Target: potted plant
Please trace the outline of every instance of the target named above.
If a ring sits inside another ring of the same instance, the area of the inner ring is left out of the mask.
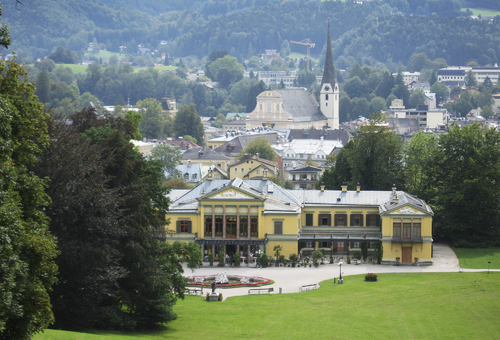
[[[377,275],[373,273],[368,273],[365,277],[365,281],[373,282],[377,281]]]
[[[212,266],[213,266],[214,257],[212,253],[211,252],[208,256],[209,262],[211,267]]]
[[[317,267],[319,266],[319,261],[322,259],[323,255],[322,251],[318,249],[312,253],[312,258],[314,266]]]
[[[297,254],[293,253],[291,255],[290,253],[289,259],[291,263],[292,267],[295,267],[298,260],[298,258]]]

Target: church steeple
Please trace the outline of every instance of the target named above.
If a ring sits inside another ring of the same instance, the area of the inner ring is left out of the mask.
[[[322,112],[327,119],[327,124],[324,128],[333,129],[339,129],[339,87],[337,83],[335,67],[334,65],[331,45],[330,24],[330,20],[328,23],[328,32],[327,47],[324,70],[320,92],[320,108]]]
[[[327,45],[324,70],[321,86],[322,88],[325,83],[330,84],[331,88],[335,87],[336,81],[336,73],[333,58],[331,42],[330,24],[330,20],[328,23],[328,32]]]

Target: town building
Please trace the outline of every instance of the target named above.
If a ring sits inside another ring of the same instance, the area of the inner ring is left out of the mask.
[[[239,161],[230,165],[228,171],[230,179],[238,178],[247,180],[252,179],[261,179],[265,177],[270,177],[278,175],[278,162],[266,160],[257,156],[259,155],[254,156],[250,155],[245,155],[245,157]]]
[[[295,139],[288,144],[283,145],[283,152],[281,155],[282,160],[285,167],[292,165],[292,162],[299,163],[304,163],[308,160],[312,161],[319,167],[323,167],[327,160],[327,156],[334,153],[338,153],[343,146],[342,142],[338,140],[308,139]]]
[[[283,170],[283,179],[291,181],[294,185],[294,189],[309,190],[314,190],[316,183],[321,176],[322,172],[322,168],[315,167],[310,165],[297,163],[296,161],[292,161],[290,165],[284,163]]]
[[[402,72],[401,75],[405,84],[408,84],[412,82],[416,82],[419,80],[420,72]],[[398,75],[398,73],[392,73],[393,77],[399,76]]]
[[[277,129],[339,129],[339,87],[336,78],[336,73],[334,65],[331,45],[330,22],[328,25],[328,36],[324,70],[321,84],[320,95],[320,105],[313,95],[300,88],[293,89],[268,90],[261,93],[257,96],[257,103],[255,109],[247,115],[246,122],[246,126],[247,130],[265,125]]]
[[[192,164],[200,164],[206,166],[211,166],[215,165],[225,171],[227,171],[230,160],[229,158],[209,148],[201,147],[195,147],[184,151],[183,150],[181,164],[188,164],[189,162]]]
[[[465,86],[465,77],[470,70],[472,70],[473,74],[476,79],[478,83],[484,82],[487,76],[491,80],[492,84],[497,84],[500,76],[500,67],[497,66],[493,67],[481,67],[456,66],[452,67],[449,67],[438,70],[437,75],[437,80],[449,86]]]
[[[214,180],[209,172],[208,179],[191,190],[172,190],[169,196],[172,202],[167,217],[170,221],[168,241],[195,242],[201,246],[203,256],[211,253],[218,258],[224,245],[227,253],[236,253],[249,258],[259,250],[271,255],[275,246],[280,245],[283,249],[282,254],[287,257],[293,254],[308,256],[316,249],[324,249],[327,255],[348,258],[363,247],[363,242],[368,248],[370,258],[375,258],[377,250],[382,252],[382,264],[432,264],[432,210],[423,200],[395,188],[387,191],[363,191],[359,186],[354,190],[348,190],[346,184],[339,190],[286,190],[264,177],[260,180]]]

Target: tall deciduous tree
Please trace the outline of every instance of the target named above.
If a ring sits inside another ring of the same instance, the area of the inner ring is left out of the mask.
[[[106,162],[104,172],[108,179],[105,188],[111,191],[117,190],[118,196],[116,201],[123,216],[119,219],[122,234],[116,235],[115,246],[120,256],[118,266],[128,274],[124,277],[117,277],[117,282],[107,301],[109,309],[97,326],[102,328],[131,329],[148,328],[176,319],[172,307],[178,297],[183,297],[185,280],[182,276],[182,269],[177,263],[177,255],[173,247],[165,242],[166,233],[165,218],[168,208],[167,189],[160,184],[164,178],[161,165],[158,161],[148,160],[138,153],[129,141],[137,131],[130,122],[120,118],[109,117],[99,118],[94,110],[88,109],[71,116],[73,122],[72,126],[92,144],[102,147],[102,160]],[[67,327],[74,327],[73,323],[67,323]],[[113,295],[120,297],[113,300]]]
[[[50,119],[49,124],[49,131],[51,138],[50,146],[43,154],[40,161],[34,169],[38,176],[51,178],[46,192],[52,197],[52,204],[45,210],[50,220],[50,230],[57,238],[61,254],[56,261],[59,268],[58,281],[51,295],[51,301],[56,319],[55,327],[66,329],[103,328],[110,318],[110,313],[116,313],[115,301],[119,299],[118,290],[119,280],[127,276],[127,270],[120,265],[121,255],[117,247],[119,238],[126,234],[122,226],[124,212],[120,207],[124,201],[117,188],[108,188],[109,176],[105,175],[106,166],[111,158],[103,158],[103,148],[96,144],[91,144],[91,139],[107,137],[112,131],[108,124],[105,133],[95,133],[93,137],[81,142],[77,131],[63,119]]]
[[[49,295],[57,270],[54,260],[57,253],[55,239],[48,231],[48,221],[43,210],[51,201],[45,191],[47,181],[36,176],[29,168],[38,161],[37,155],[48,145],[49,138],[47,134],[46,117],[43,106],[34,94],[35,90],[34,85],[28,82],[26,73],[16,62],[0,60],[0,339],[26,339],[39,332],[54,322]],[[0,43],[8,47],[8,37],[4,30],[0,35]]]
[[[161,163],[162,167],[167,179],[178,178],[180,177],[180,173],[176,168],[182,158],[182,154],[179,147],[166,144],[161,144],[154,147],[151,151],[151,159],[157,160]]]
[[[432,167],[428,167],[429,175],[427,199],[435,211],[435,223],[434,232],[437,238],[448,240],[459,246],[500,246],[500,166],[500,132],[492,128],[483,131],[478,123],[460,128],[457,124],[449,128],[448,134],[440,136],[438,151],[434,157]]]
[[[321,180],[329,189],[338,189],[340,183],[347,182],[348,186],[354,187],[359,183],[361,187],[367,190],[387,190],[391,188],[394,183],[398,184],[402,183],[402,168],[401,152],[403,144],[402,140],[397,137],[395,133],[380,125],[383,120],[382,114],[378,113],[373,115],[369,125],[362,127],[360,133],[342,149],[335,161],[335,165],[324,173]]]
[[[410,193],[420,197],[423,193],[430,179],[427,170],[431,165],[432,160],[436,156],[433,154],[437,151],[438,141],[434,135],[424,133],[419,130],[404,147],[403,152],[405,185],[405,190]]]

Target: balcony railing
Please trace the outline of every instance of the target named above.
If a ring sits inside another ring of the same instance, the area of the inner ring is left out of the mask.
[[[391,239],[392,242],[403,243],[408,243],[421,242],[423,241],[423,237],[421,236],[414,236],[410,238],[404,238],[400,236],[392,236]]]

